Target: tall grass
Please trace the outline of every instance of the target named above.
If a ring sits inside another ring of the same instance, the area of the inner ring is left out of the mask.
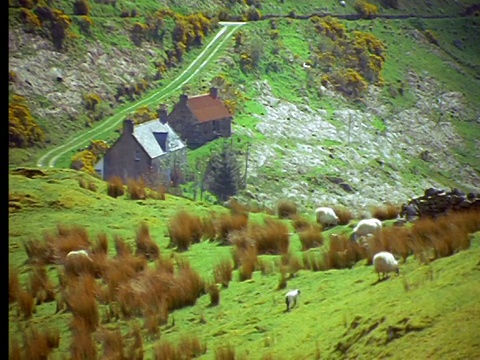
[[[159,258],[160,252],[159,246],[152,240],[149,229],[148,224],[144,222],[142,222],[137,232],[135,241],[136,245],[136,256],[141,255],[145,256],[149,260],[155,260]]]
[[[189,213],[183,210],[181,210],[174,215],[170,220],[168,224],[168,230],[170,239],[170,243],[169,247],[175,247],[179,251],[185,251],[189,249],[190,245],[201,241],[203,233],[203,228],[201,219],[197,216]]]

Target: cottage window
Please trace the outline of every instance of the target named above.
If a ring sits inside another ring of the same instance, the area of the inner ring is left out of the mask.
[[[140,159],[140,152],[141,151],[137,150],[135,152],[135,161],[139,161]]]

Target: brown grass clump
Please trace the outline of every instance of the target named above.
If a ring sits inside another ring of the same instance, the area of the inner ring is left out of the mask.
[[[82,318],[76,317],[73,321],[71,326],[72,332],[72,341],[70,345],[70,355],[72,360],[95,359],[97,358],[97,351],[96,346],[92,338],[92,334],[90,331],[88,326]]]
[[[308,250],[308,249],[316,247],[322,246],[324,242],[323,233],[322,235],[321,227],[315,226],[316,227],[312,227],[306,230],[302,231],[298,233],[299,238],[302,245],[302,251]]]
[[[297,272],[303,268],[303,266],[301,258],[291,252],[288,252],[288,253],[281,256],[281,266],[284,267],[289,274],[290,277],[294,277],[297,273]]]
[[[314,224],[306,218],[299,215],[293,215],[291,221],[292,219],[292,225],[296,233],[311,229]]]
[[[20,313],[21,314],[22,314],[24,319],[30,319],[35,311],[35,304],[34,297],[28,292],[22,289],[20,289],[17,294],[17,302]]]
[[[22,360],[22,353],[20,343],[17,338],[11,338],[10,342],[9,353],[9,360]]]
[[[181,360],[183,359],[180,354],[178,349],[174,345],[169,342],[165,340],[161,340],[161,341],[157,343],[154,347],[154,359],[157,360],[162,360],[166,359],[171,360]]]
[[[140,326],[136,322],[132,327],[131,331],[128,335],[128,337],[133,339],[133,340],[127,351],[127,359],[134,360],[144,360],[144,352],[142,335]]]
[[[194,335],[186,335],[186,334],[181,337],[177,346],[182,359],[191,359],[196,358],[206,353],[207,348],[205,344],[202,344],[198,337]]]
[[[339,219],[338,221],[338,225],[347,225],[354,217],[354,216],[350,209],[349,209],[345,207],[337,206],[332,207],[332,208]]]
[[[337,269],[350,268],[358,261],[362,258],[361,253],[359,249],[359,245],[349,240],[349,238],[344,234],[339,235],[337,234],[332,234],[330,237],[330,245],[328,250],[324,254],[324,259],[323,263],[327,269]]]
[[[133,278],[139,273],[144,271],[147,267],[147,260],[144,258],[135,257],[130,255],[122,258],[114,259],[110,259],[106,262],[102,272],[103,281],[107,284],[108,291],[104,295],[103,301],[107,303],[114,300],[118,292],[119,286]]]
[[[217,285],[215,284],[210,284],[207,288],[207,293],[209,294],[210,300],[210,306],[215,306],[219,305],[220,301],[220,291]]]
[[[150,235],[148,226],[146,223],[142,223],[137,231],[136,238],[136,256],[141,255],[145,256],[147,260],[154,260],[158,259],[160,252],[158,245],[153,241]]]
[[[95,297],[97,292],[97,288],[94,277],[89,275],[81,275],[78,279],[69,281],[63,295],[69,309],[73,312],[74,318],[79,317],[84,321],[89,331],[94,331],[97,327],[99,323],[99,314],[98,305]]]
[[[172,257],[160,256],[155,262],[155,268],[162,272],[168,273],[173,275],[175,270],[175,265],[174,261]]]
[[[277,204],[277,214],[280,219],[290,219],[297,215],[297,206],[294,201],[288,200],[280,200]]]
[[[43,242],[38,240],[31,240],[24,243],[25,250],[29,259],[29,263],[36,264],[60,264],[70,251],[89,248],[91,244],[86,229],[82,227],[76,226],[70,227],[58,224],[57,227],[57,233],[55,234],[45,233]]]
[[[108,253],[108,241],[107,236],[105,233],[102,233],[98,234],[96,242],[93,244],[92,251],[93,254],[101,254],[106,256]]]
[[[111,177],[113,178],[108,179],[107,190],[107,194],[112,197],[115,198],[124,195],[125,191],[123,181],[120,177],[116,176]]]
[[[36,300],[36,305],[46,302],[50,302],[55,301],[55,287],[49,279],[45,267],[35,266],[32,270],[29,280],[29,291]]]
[[[231,345],[227,345],[215,349],[215,360],[234,360],[236,359],[235,350],[233,346]]]
[[[129,179],[127,183],[127,191],[130,197],[130,199],[135,200],[144,200],[147,198],[146,193],[146,186],[145,181],[142,177],[138,179]]]
[[[169,247],[176,247],[177,251],[187,251],[191,244],[200,242],[202,237],[203,232],[202,221],[198,216],[190,214],[188,212],[181,210],[172,217],[168,225],[168,229],[170,240]]]
[[[64,268],[66,277],[72,277],[79,276],[83,274],[88,274],[92,276],[95,276],[97,272],[97,267],[96,269],[95,264],[91,258],[79,255],[81,256],[68,257],[65,259]]]
[[[381,221],[389,220],[397,218],[400,212],[400,208],[398,206],[391,204],[384,204],[384,205],[373,207],[371,210],[372,217],[379,219]]]
[[[127,243],[120,236],[116,235],[114,238],[114,243],[117,257],[124,257],[131,256],[133,255],[133,251],[130,245]]]
[[[60,339],[59,331],[57,330],[46,329],[42,332],[32,327],[26,332],[24,342],[24,351],[25,359],[39,360],[43,359],[47,359],[54,348],[58,348]]]
[[[232,279],[233,264],[232,263],[229,259],[224,259],[215,265],[214,270],[214,275],[215,283],[217,283],[221,284],[224,288],[228,288],[229,284]]]
[[[266,219],[265,224],[253,224],[249,231],[249,235],[254,241],[258,254],[270,254],[276,255],[287,254],[289,247],[289,234],[288,227],[281,221],[273,219]]]
[[[202,224],[202,229],[203,233],[202,238],[204,240],[213,241],[216,239],[217,235],[215,225],[215,221],[216,217],[215,213],[212,212],[210,216],[204,217],[203,216],[201,220]]]
[[[223,244],[230,244],[229,241],[230,234],[236,231],[241,231],[246,229],[248,224],[248,213],[233,213],[228,214],[222,214],[217,220],[217,241],[219,241]]]
[[[102,329],[100,336],[102,342],[103,354],[102,358],[107,359],[126,359],[125,355],[124,346],[124,340],[120,330],[112,330]]]
[[[20,286],[18,269],[11,266],[9,268],[9,303],[14,303],[17,299],[18,294],[21,288]]]

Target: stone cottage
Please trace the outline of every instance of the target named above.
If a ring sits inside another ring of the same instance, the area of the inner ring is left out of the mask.
[[[202,145],[219,137],[231,137],[231,130],[232,116],[225,104],[218,96],[218,88],[212,87],[209,93],[190,97],[184,94],[180,95],[180,99],[168,116],[168,122],[173,129],[180,135],[181,139],[185,141],[188,147],[193,149]]]
[[[184,173],[186,167],[187,147],[167,122],[167,112],[162,108],[157,111],[160,118],[135,126],[133,121],[128,119],[124,121],[122,134],[113,145],[109,148],[104,156],[96,166],[97,171],[106,181],[115,176],[120,177],[125,184],[131,179],[143,178],[150,185],[162,184],[167,185],[179,181],[178,177]]]

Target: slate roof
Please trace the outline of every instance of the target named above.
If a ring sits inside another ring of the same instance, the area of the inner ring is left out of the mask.
[[[189,97],[187,101],[187,105],[199,122],[204,122],[223,119],[223,118],[227,118],[232,116],[222,100],[217,97],[213,97],[209,94],[201,95]]]
[[[186,145],[182,142],[180,138],[167,123],[163,124],[157,119],[135,126],[133,135],[151,158],[154,159],[168,152],[178,150],[186,147]],[[166,134],[166,147],[164,152],[162,145],[159,141],[165,137],[157,134]]]

